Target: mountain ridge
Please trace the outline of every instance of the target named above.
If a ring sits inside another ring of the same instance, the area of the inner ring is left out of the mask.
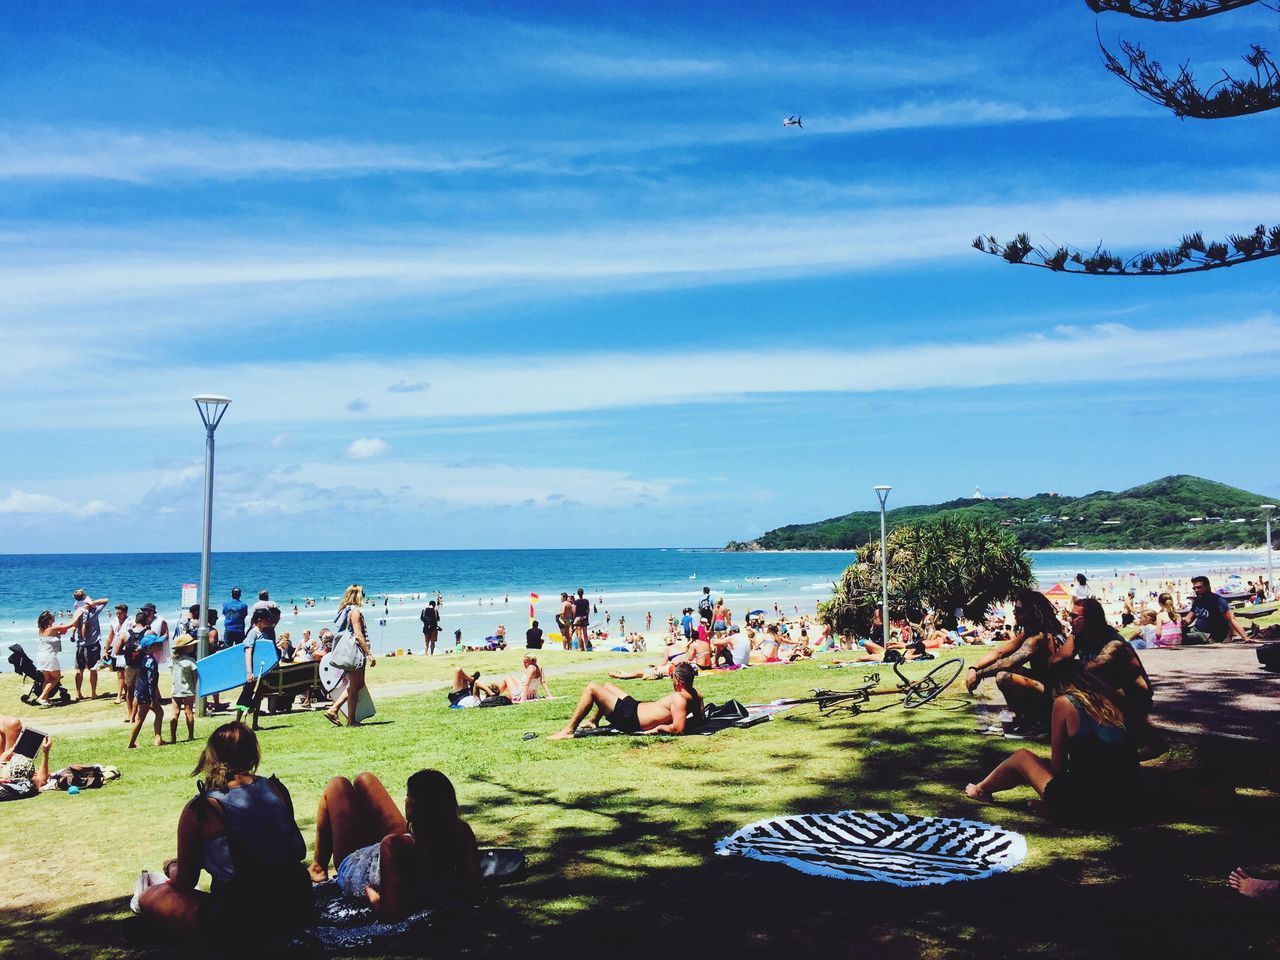
[[[1261,506],[1268,498],[1229,485],[1187,474],[1175,474],[1117,492],[1099,490],[1076,498],[1044,492],[1030,497],[960,498],[937,504],[901,506],[885,512],[888,529],[952,514],[998,524],[1013,533],[1025,550],[1075,546],[1084,549],[1216,549],[1265,545],[1266,535]],[[802,549],[854,549],[879,536],[879,510],[867,510],[804,524],[793,524],[775,528],[748,542],[730,541],[725,550]]]

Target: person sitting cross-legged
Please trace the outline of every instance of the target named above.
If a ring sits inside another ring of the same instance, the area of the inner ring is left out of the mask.
[[[679,734],[684,732],[690,711],[699,722],[703,716],[702,698],[694,688],[695,669],[691,663],[679,662],[672,669],[673,692],[657,701],[638,701],[614,683],[588,683],[569,722],[562,730],[548,737],[553,740],[571,739],[579,727],[596,725],[602,719],[608,719],[611,725],[625,733],[664,734]],[[591,724],[584,723],[591,710],[597,711]]]
[[[316,817],[316,836],[310,874],[315,883],[327,879],[330,860],[337,863],[336,880],[344,895],[368,900],[379,920],[395,923],[424,906],[475,902],[479,897],[481,875],[478,850],[473,830],[460,816],[455,789],[446,774],[427,768],[409,776],[403,816],[379,778],[363,772],[352,781],[340,776],[332,779],[322,794]]]

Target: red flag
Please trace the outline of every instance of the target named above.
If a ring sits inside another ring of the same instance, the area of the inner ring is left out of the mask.
[[[529,617],[531,625],[535,618],[534,605],[535,602],[540,599],[539,595],[531,592],[530,595],[530,604]]]

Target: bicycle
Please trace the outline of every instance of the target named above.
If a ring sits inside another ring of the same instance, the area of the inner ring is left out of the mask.
[[[905,660],[891,662],[899,681],[894,690],[877,690],[880,680],[880,674],[874,671],[864,675],[864,685],[848,691],[815,690],[813,697],[785,701],[791,704],[816,703],[823,715],[837,711],[848,711],[854,714],[881,712],[899,704],[891,701],[880,706],[869,706],[872,696],[901,696],[901,706],[905,709],[915,709],[934,700],[952,684],[964,669],[964,661],[960,658],[954,658],[936,665],[920,679],[913,681],[902,672],[901,667]]]

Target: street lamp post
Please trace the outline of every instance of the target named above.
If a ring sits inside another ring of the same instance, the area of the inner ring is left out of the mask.
[[[882,587],[882,611],[883,645],[887,651],[889,643],[889,622],[887,594],[887,562],[886,539],[886,518],[885,513],[887,497],[892,488],[888,485],[878,485],[874,487],[880,506]]]
[[[1275,589],[1272,564],[1272,534],[1271,527],[1272,513],[1276,508],[1275,504],[1266,503],[1259,507],[1265,511],[1267,554],[1267,568],[1268,572],[1267,585],[1267,591],[1269,598],[1275,596]]]
[[[210,601],[211,540],[213,483],[215,443],[214,434],[230,402],[230,398],[214,395],[199,395],[193,398],[206,429],[203,535],[198,601],[197,659],[207,656],[209,627],[207,613]],[[199,716],[204,717],[206,713],[206,699],[201,695],[198,705]]]

